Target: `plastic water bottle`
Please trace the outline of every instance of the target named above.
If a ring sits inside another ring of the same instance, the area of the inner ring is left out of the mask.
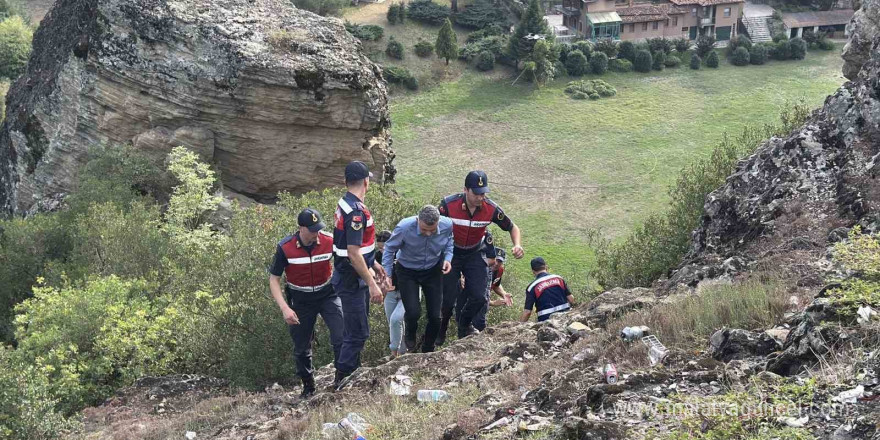
[[[421,402],[432,402],[445,401],[451,399],[451,397],[446,391],[440,390],[419,390],[417,393],[417,400]]]

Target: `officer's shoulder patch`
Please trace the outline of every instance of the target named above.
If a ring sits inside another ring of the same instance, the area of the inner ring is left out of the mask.
[[[494,242],[493,236],[491,234],[487,234],[486,236],[486,240],[485,241],[487,245],[492,245]]]
[[[504,213],[500,210],[498,210],[497,213],[497,219],[499,220],[503,220],[505,216],[504,217]]]
[[[356,231],[361,229],[363,227],[363,223],[361,222],[352,222],[352,226],[351,224],[352,229]]]
[[[352,222],[361,222],[362,220],[362,216],[358,215],[354,215],[356,216],[352,216]]]

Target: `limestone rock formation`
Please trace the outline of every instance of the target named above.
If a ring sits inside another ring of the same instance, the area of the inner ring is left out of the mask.
[[[190,147],[218,167],[224,186],[260,201],[271,201],[280,190],[299,192],[343,183],[342,169],[349,160],[360,159],[371,165],[378,179],[393,179],[387,92],[379,67],[366,58],[358,41],[347,33],[339,19],[325,18],[294,8],[288,0],[58,0],[34,36],[34,51],[26,72],[11,88],[7,98],[7,118],[0,133],[0,210],[20,213],[39,208],[38,204],[60,198],[75,186],[75,173],[91,145],[130,143],[159,160],[175,145]]]

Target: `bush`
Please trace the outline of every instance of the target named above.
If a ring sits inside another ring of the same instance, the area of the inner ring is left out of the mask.
[[[495,65],[495,58],[492,52],[488,51],[482,51],[477,59],[476,68],[481,71],[488,71],[493,69]]]
[[[609,69],[616,72],[631,72],[633,69],[633,63],[626,59],[617,58],[610,61],[609,64]]]
[[[652,68],[655,70],[661,71],[665,68],[665,64],[666,58],[665,53],[661,51],[652,53]]]
[[[393,25],[397,24],[400,11],[401,7],[400,4],[395,3],[390,5],[386,15],[387,20],[389,24]]]
[[[574,99],[598,99],[602,97],[610,97],[616,95],[616,90],[613,86],[602,80],[597,79],[593,80],[582,80],[569,82],[564,90],[565,93],[569,95]]]
[[[807,50],[807,44],[803,39],[799,38],[794,38],[789,41],[791,48],[791,59],[800,60],[805,58]]]
[[[568,56],[565,65],[568,75],[573,76],[581,76],[587,73],[588,69],[588,60],[580,50],[575,50],[568,54]]]
[[[700,36],[696,41],[696,51],[697,55],[699,55],[701,59],[705,59],[714,48],[715,44],[715,38],[712,36]]]
[[[430,0],[415,0],[408,3],[407,18],[431,25],[442,25],[451,15],[451,11],[449,7],[434,3]]]
[[[702,60],[700,58],[697,54],[693,54],[690,61],[690,68],[694,70],[699,70],[701,67]]]
[[[556,50],[558,53],[558,60],[564,64],[567,60],[568,54],[574,50],[571,44],[565,43],[556,43]]]
[[[509,25],[502,9],[494,5],[491,0],[478,0],[469,5],[462,11],[454,15],[455,23],[466,28],[479,30],[494,26],[503,28]]]
[[[465,43],[467,44],[475,42],[483,39],[490,36],[501,35],[505,33],[503,28],[497,25],[493,25],[486,28],[470,33],[466,39]]]
[[[293,0],[293,4],[298,8],[305,10],[324,16],[336,16],[345,6],[349,4],[349,0]]]
[[[664,63],[665,66],[673,68],[678,67],[681,63],[681,59],[676,56],[673,54],[668,54]]]
[[[634,43],[630,41],[621,41],[618,46],[618,59],[624,59],[630,61],[631,63],[634,62],[636,53],[636,48]]]
[[[750,62],[750,54],[748,50],[745,46],[740,46],[732,54],[730,60],[733,65],[740,66],[747,66]]]
[[[771,37],[774,43],[778,43],[782,41],[787,41],[790,39],[789,38],[787,34],[788,33],[780,32],[775,34]]]
[[[634,70],[638,72],[650,72],[652,68],[653,64],[653,58],[650,52],[646,50],[639,50],[636,54],[634,63],[633,64]]]
[[[380,39],[384,36],[384,30],[381,26],[375,25],[362,25],[345,22],[345,27],[348,32],[357,38],[363,41],[376,41]]]
[[[817,45],[819,49],[828,51],[833,50],[834,50],[835,46],[834,42],[827,38],[823,38],[818,41]]]
[[[401,24],[403,24],[405,21],[407,17],[407,6],[406,2],[401,2],[399,5],[398,11],[397,22]]]
[[[468,61],[476,59],[482,52],[487,51],[491,52],[495,58],[496,62],[500,62],[504,57],[504,52],[507,45],[507,36],[490,36],[476,42],[467,44],[459,50],[459,58]]]
[[[772,57],[774,59],[782,61],[786,60],[791,59],[793,50],[790,41],[786,39],[778,42],[771,48],[770,54]]]
[[[33,35],[33,31],[20,16],[11,16],[0,22],[0,77],[15,79],[24,72],[31,50],[31,42]]]
[[[666,55],[672,52],[674,46],[672,41],[668,39],[661,37],[656,38],[649,38],[646,42],[650,51],[653,53],[662,52]]]
[[[829,297],[833,302],[841,307],[844,316],[854,317],[858,307],[866,305],[876,309],[880,307],[880,242],[877,235],[863,234],[860,227],[856,226],[850,232],[847,240],[835,243],[832,255],[834,261],[839,266],[846,269],[845,273],[851,273],[855,275],[842,280],[831,280],[840,283],[840,287],[829,291]]]
[[[395,37],[390,37],[386,47],[386,51],[385,52],[387,56],[400,60],[403,60],[405,55],[404,50],[403,44],[398,41],[393,38]]]
[[[676,183],[669,191],[671,202],[665,211],[653,214],[624,239],[611,242],[594,236],[591,240],[597,255],[597,268],[595,277],[603,288],[647,286],[679,264],[690,246],[691,232],[698,227],[704,212],[705,199],[708,194],[720,187],[734,170],[741,158],[754,152],[764,139],[788,132],[803,123],[809,114],[808,108],[802,103],[784,105],[779,124],[767,124],[762,127],[748,127],[736,138],[723,137],[707,158],[695,161],[680,172]]]
[[[607,71],[608,67],[608,59],[607,55],[603,52],[598,52],[592,56],[589,61],[592,73],[599,75],[603,75]]]
[[[49,380],[45,372],[22,360],[20,354],[11,349],[0,345],[0,438],[11,440],[45,440],[57,438],[77,426],[72,420],[68,420],[56,410],[57,399],[53,397]]]
[[[590,41],[582,40],[574,43],[573,48],[580,51],[589,61],[593,52],[593,47]]]
[[[421,40],[414,45],[414,51],[418,57],[429,57],[433,53],[434,49],[433,44],[427,41]]]
[[[683,38],[678,38],[673,41],[675,48],[677,52],[682,54],[687,52],[691,48],[692,44],[690,40],[685,37],[681,37]]]
[[[594,46],[594,51],[603,53],[610,59],[616,57],[618,53],[618,47],[617,43],[611,39],[599,39]],[[589,56],[592,57],[592,55]]]
[[[803,31],[802,38],[808,45],[811,49],[816,44],[817,44],[822,34],[814,32],[810,29]]]
[[[394,66],[387,66],[383,68],[383,75],[388,82],[392,84],[401,84],[412,90],[416,90],[418,87],[418,83],[414,76],[406,68]]]
[[[752,46],[752,41],[745,35],[741,34],[731,40],[730,41],[726,49],[727,56],[733,56],[734,52],[740,47],[744,47],[748,52]]]
[[[750,53],[750,63],[756,65],[762,65],[766,62],[767,58],[767,49],[765,45],[760,43],[752,46]]]
[[[719,66],[719,57],[717,51],[711,50],[713,51],[710,51],[707,58],[706,59],[706,63],[707,67],[714,68],[718,68]]]

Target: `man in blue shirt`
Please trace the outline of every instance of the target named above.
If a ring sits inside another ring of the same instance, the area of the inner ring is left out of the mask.
[[[537,321],[543,321],[548,320],[553,313],[568,311],[574,303],[574,298],[562,277],[548,273],[546,261],[541,257],[536,257],[531,262],[531,268],[536,278],[527,288],[525,306],[519,321],[525,322],[529,320],[533,308],[537,308]]]
[[[435,341],[439,332],[443,291],[442,287],[443,275],[450,272],[454,246],[452,229],[453,223],[448,217],[441,217],[436,206],[428,205],[420,210],[418,216],[409,217],[400,221],[385,244],[382,261],[387,276],[385,290],[398,290],[405,309],[405,333],[404,340],[408,351],[414,352],[417,337],[418,323],[421,312],[419,297],[420,286],[425,298],[427,322],[424,340],[421,348],[421,352],[430,352],[434,350]],[[390,286],[390,279],[395,274],[397,279],[397,286]]]

